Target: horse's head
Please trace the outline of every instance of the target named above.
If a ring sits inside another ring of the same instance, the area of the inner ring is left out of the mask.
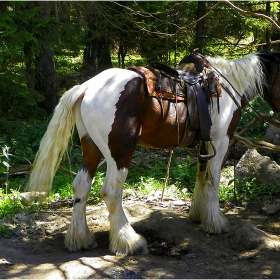
[[[196,51],[198,50],[194,50],[192,54],[183,58],[175,69],[180,71],[189,73],[192,75],[198,75],[203,74],[203,81],[202,85],[208,87],[211,93],[216,94],[218,95],[216,96],[221,96],[221,88],[219,83],[219,79],[218,77],[209,66],[209,62],[201,55]]]
[[[195,49],[192,54],[183,58],[180,62],[178,66],[177,68],[176,66],[176,70],[178,70],[186,72],[193,72],[197,74],[201,73],[203,70],[206,65],[207,67],[207,61],[202,57],[199,54]]]
[[[264,96],[264,98],[271,107],[275,113],[279,113],[280,111],[280,53],[274,52],[263,51],[258,53],[257,54],[260,58],[262,65],[264,75],[265,73],[266,80],[266,84],[264,88],[263,98]]]

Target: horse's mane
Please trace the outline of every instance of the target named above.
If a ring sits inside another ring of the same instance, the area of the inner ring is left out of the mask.
[[[265,74],[263,70],[261,58],[257,53],[247,55],[242,58],[231,60],[227,60],[220,57],[212,58],[207,56],[207,60],[222,73],[242,96],[244,93],[249,100],[253,99],[258,93],[262,95],[264,87],[266,84]]]

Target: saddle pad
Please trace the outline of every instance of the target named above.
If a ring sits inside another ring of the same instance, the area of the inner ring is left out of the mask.
[[[139,66],[131,66],[126,69],[134,71],[138,73],[145,79],[148,92],[148,95],[169,100],[180,101],[185,101],[187,97],[179,95],[181,96],[179,96],[168,92],[158,90],[156,87],[157,77],[156,73],[155,73],[151,70],[145,67]],[[156,69],[153,71],[157,71]]]

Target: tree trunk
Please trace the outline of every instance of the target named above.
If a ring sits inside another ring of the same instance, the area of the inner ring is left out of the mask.
[[[83,62],[87,72],[90,75],[94,75],[104,70],[112,67],[112,65],[110,53],[109,44],[106,38],[102,36],[102,37],[91,39],[86,43],[86,46],[84,52],[84,62]],[[93,37],[91,35],[92,31],[88,31],[87,34],[87,38],[89,38]]]
[[[41,53],[36,57],[35,76],[34,89],[44,96],[45,100],[38,105],[48,113],[48,114],[52,113],[54,109],[58,102],[57,86],[55,69],[54,56],[54,52],[49,49],[49,44],[47,36],[42,36],[41,41]],[[39,2],[42,7],[41,19],[45,20],[51,17],[50,10],[50,2]]]
[[[122,43],[119,47],[118,54],[118,60],[119,68],[125,68],[125,62],[124,64],[126,53],[127,55],[127,49]]]
[[[93,13],[87,17],[88,29],[86,36],[86,45],[84,50],[83,63],[88,75],[94,75],[104,70],[112,67],[110,52],[109,35],[106,34],[106,30],[102,24],[102,11],[99,5],[94,2]]]
[[[0,13],[2,14],[6,13],[7,9],[8,1],[0,1]]]
[[[205,19],[201,20],[197,23],[196,28],[195,46],[196,49],[197,47],[202,54],[203,52],[203,42],[204,24],[204,20]],[[198,19],[205,15],[206,7],[206,2],[204,1],[198,1],[197,18]]]
[[[269,29],[266,29],[266,45],[265,49],[270,50],[271,50],[271,34]],[[270,17],[271,16],[270,14],[271,10],[270,1],[267,1],[266,4],[266,15]]]
[[[25,58],[25,69],[26,83],[28,88],[30,89],[34,89],[34,72],[32,66],[32,60],[33,56],[32,49],[32,44],[28,42],[27,41],[24,45],[23,49]]]

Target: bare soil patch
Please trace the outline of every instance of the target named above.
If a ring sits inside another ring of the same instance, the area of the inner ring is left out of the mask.
[[[96,235],[98,247],[94,249],[77,252],[70,252],[65,248],[63,243],[64,235],[70,222],[72,208],[64,207],[33,214],[22,213],[15,215],[12,219],[0,221],[17,229],[17,234],[9,238],[0,238],[0,278],[9,279],[77,279],[120,278],[125,279],[150,278],[154,279],[165,278],[250,278],[280,278],[280,213],[268,217],[263,213],[261,204],[254,204],[243,207],[228,206],[223,209],[231,225],[230,233],[218,235],[206,234],[198,225],[187,220],[188,207],[174,207],[171,203],[168,207],[131,200],[124,203],[124,208],[130,221],[137,232],[143,235],[147,239],[150,254],[146,255],[126,256],[116,256],[110,253],[108,249],[109,242],[108,233],[109,228],[107,208],[102,204],[87,207],[87,217],[90,228]]]

